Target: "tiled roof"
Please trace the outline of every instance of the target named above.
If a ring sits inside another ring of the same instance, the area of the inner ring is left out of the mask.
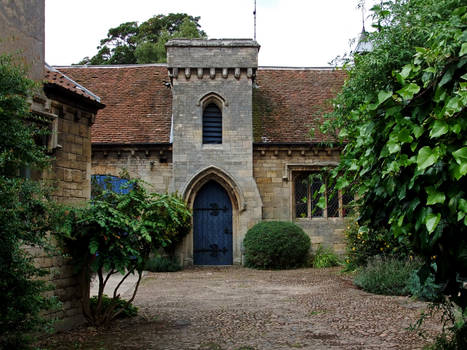
[[[166,65],[125,65],[116,66],[59,67],[59,69],[77,82],[89,88],[101,97],[101,102],[107,106],[99,111],[95,123],[92,128],[92,143],[150,143],[169,142],[172,110],[172,92],[163,84],[169,79]],[[317,129],[323,112],[329,111],[331,107],[327,100],[335,96],[341,87],[346,76],[344,72],[329,69],[283,68],[260,68],[257,72],[257,83],[259,87],[254,89],[253,102],[254,142],[291,143],[329,141]],[[309,131],[312,126],[316,129],[314,138],[310,138]]]
[[[333,98],[340,90],[346,77],[346,73],[342,70],[299,68],[260,68],[257,72],[257,78],[256,82],[258,87],[253,90],[253,108],[254,142],[286,143],[320,142],[333,140],[319,132],[319,126],[322,121],[322,114],[331,110],[329,99]],[[313,139],[309,133],[311,128],[315,129]]]
[[[166,65],[128,65],[130,66],[59,67],[58,69],[98,94],[106,107],[98,112],[95,122],[91,129],[92,143],[156,143],[169,142],[172,107],[172,99],[171,90],[163,84],[169,79]]]
[[[96,95],[84,87],[74,81],[64,74],[58,70],[47,65],[45,67],[45,76],[44,78],[46,83],[56,85],[64,89],[93,101],[100,102],[100,98]]]

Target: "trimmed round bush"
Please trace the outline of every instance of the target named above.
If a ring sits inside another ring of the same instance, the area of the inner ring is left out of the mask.
[[[310,239],[301,228],[290,222],[268,221],[259,223],[252,227],[247,233],[244,240],[245,256],[245,266],[260,269],[288,269],[304,266],[307,260],[310,247]]]

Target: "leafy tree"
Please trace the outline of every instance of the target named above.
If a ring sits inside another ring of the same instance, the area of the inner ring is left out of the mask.
[[[193,17],[183,13],[170,14],[166,15],[157,15],[138,25],[138,22],[127,22],[109,30],[106,38],[101,40],[98,48],[98,53],[91,58],[86,57],[78,64],[90,64],[94,65],[111,64],[124,64],[165,62],[166,58],[165,47],[165,43],[172,38],[202,38],[206,37],[206,33],[200,29],[199,21],[200,17]]]
[[[83,314],[90,324],[97,326],[105,325],[127,310],[136,295],[145,265],[151,252],[168,244],[175,238],[186,235],[190,229],[191,215],[185,204],[181,199],[174,195],[149,194],[144,187],[142,180],[130,180],[125,186],[132,189],[123,193],[117,193],[110,190],[104,190],[99,194],[97,190],[91,204],[86,208],[76,209],[67,217],[73,230],[59,237],[78,268],[80,275]],[[138,275],[137,283],[129,300],[122,303],[118,289],[129,275],[134,273]],[[109,302],[104,295],[104,289],[110,277],[119,273],[123,276],[114,290]],[[98,282],[98,290],[97,301],[92,302],[90,295],[90,282],[93,274],[97,274]]]
[[[462,285],[467,278],[467,142],[465,137],[467,130],[467,13],[467,7],[464,0],[390,0],[372,8],[376,31],[368,36],[374,47],[373,52],[344,58],[349,78],[334,103],[335,110],[324,125],[326,132],[335,131],[341,141],[346,143],[341,163],[335,170],[338,188],[353,187],[357,194],[362,233],[389,230],[395,238],[409,241],[413,248],[425,258],[425,266],[419,273],[423,281],[433,274],[447,296],[464,310],[467,308],[467,291]]]
[[[45,282],[37,278],[46,275],[45,271],[34,266],[32,257],[25,248],[30,247],[46,248],[46,233],[54,227],[53,203],[49,199],[49,193],[41,182],[20,176],[24,169],[41,170],[49,163],[43,148],[36,145],[34,138],[44,134],[40,127],[41,120],[30,113],[30,105],[27,100],[32,96],[35,87],[35,83],[25,77],[25,72],[19,67],[14,65],[9,57],[0,55],[0,225],[1,229],[0,240],[0,348],[9,349],[26,349],[31,339],[29,333],[42,330],[47,324],[39,312],[49,309],[55,304],[54,300],[46,297],[41,293],[49,289]]]

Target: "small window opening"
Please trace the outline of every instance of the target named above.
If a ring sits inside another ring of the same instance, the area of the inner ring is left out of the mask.
[[[209,103],[205,108],[203,112],[203,144],[222,144],[222,113],[218,106],[214,103]]]

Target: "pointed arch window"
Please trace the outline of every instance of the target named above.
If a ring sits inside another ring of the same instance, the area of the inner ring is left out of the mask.
[[[206,105],[203,111],[203,144],[222,144],[222,112],[218,105],[214,103],[210,103]]]

